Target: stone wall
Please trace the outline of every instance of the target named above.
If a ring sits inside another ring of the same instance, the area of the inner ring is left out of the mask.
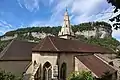
[[[66,77],[68,77],[70,73],[74,71],[75,64],[74,63],[74,55],[69,53],[62,53],[61,52],[60,56],[59,60],[60,58],[59,65],[59,70],[60,70],[63,63],[66,63],[67,68],[66,71]],[[67,56],[67,57],[66,58],[66,56]],[[60,73],[60,72],[59,71],[59,73]]]
[[[54,78],[53,75],[53,67],[57,65],[57,54],[53,53],[54,54],[50,53],[32,53],[32,64],[33,62],[32,67],[33,65],[32,71],[34,71],[34,63],[36,60],[36,63],[41,65],[41,78],[43,78],[43,73],[42,75],[43,71],[43,67],[46,62],[49,62],[51,64],[52,68],[52,78]]]

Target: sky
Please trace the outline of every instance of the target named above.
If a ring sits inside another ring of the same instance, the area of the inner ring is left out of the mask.
[[[3,35],[5,32],[13,30],[20,28],[36,26],[55,26],[62,25],[63,21],[64,11],[65,13],[66,7],[67,7],[69,15],[71,20],[71,24],[78,24],[86,22],[99,21],[104,21],[109,23],[112,24],[108,19],[118,14],[119,12],[115,14],[113,14],[114,7],[112,7],[110,3],[109,5],[107,2],[107,0],[0,0],[0,35]],[[113,30],[112,36],[118,40],[120,41],[120,29],[118,30]]]

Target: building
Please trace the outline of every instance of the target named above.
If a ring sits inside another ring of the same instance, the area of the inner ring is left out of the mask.
[[[15,74],[22,75],[24,80],[50,80],[55,79],[64,80],[68,77],[71,72],[76,71],[87,70],[92,72],[93,76],[100,78],[104,75],[105,72],[109,72],[111,76],[111,80],[116,80],[117,76],[117,71],[110,65],[101,58],[95,54],[108,54],[113,53],[112,51],[105,48],[99,47],[101,46],[91,45],[74,39],[74,34],[70,25],[70,22],[67,10],[66,11],[64,17],[64,23],[58,36],[60,37],[48,36],[41,40],[38,44],[22,41],[13,40],[2,52],[0,56],[0,68],[1,68],[9,72],[11,72]]]
[[[28,65],[31,63],[32,59],[31,56],[32,58],[32,53],[31,55],[32,51],[32,48],[37,44],[33,43],[24,41],[14,40],[10,42],[7,46],[0,54],[0,67],[1,69],[6,71],[9,72],[10,72],[16,75],[16,76],[20,76],[20,75],[24,73],[22,72],[25,72]]]
[[[72,29],[70,23],[69,14],[68,16],[67,8],[66,11],[64,15],[64,20],[63,25],[60,32],[59,32],[58,36],[61,38],[70,39],[74,39],[75,37],[74,32],[73,34]]]

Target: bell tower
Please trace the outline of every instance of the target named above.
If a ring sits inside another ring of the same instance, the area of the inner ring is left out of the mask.
[[[64,20],[63,25],[61,29],[61,30],[58,35],[60,38],[69,39],[74,39],[75,36],[73,32],[72,31],[71,24],[70,26],[70,21],[67,9],[67,7],[64,15]]]

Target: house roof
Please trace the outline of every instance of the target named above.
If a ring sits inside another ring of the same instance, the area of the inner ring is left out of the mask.
[[[32,58],[32,48],[37,44],[29,42],[26,41],[15,40],[11,41],[11,43],[9,44],[8,45],[0,54],[0,60],[31,60]]]
[[[96,56],[92,55],[78,55],[80,56],[76,56],[84,65],[94,73],[99,77],[102,77],[105,73],[106,72],[110,72],[110,74],[116,72],[116,70],[112,68],[112,67],[108,65],[98,58]]]
[[[56,37],[48,36],[45,38],[37,45],[32,49],[34,53],[35,52],[47,52],[45,51],[50,52],[80,52],[80,53],[85,52],[88,53],[86,52],[90,53],[88,52],[93,53],[112,53],[112,51],[105,48],[100,47],[100,46],[88,44],[80,41],[78,40],[73,40],[63,39]]]
[[[5,70],[5,72],[10,72],[15,75],[17,76],[21,76],[26,70],[25,70],[27,67],[31,62],[32,61],[0,61],[0,68],[1,70]]]

